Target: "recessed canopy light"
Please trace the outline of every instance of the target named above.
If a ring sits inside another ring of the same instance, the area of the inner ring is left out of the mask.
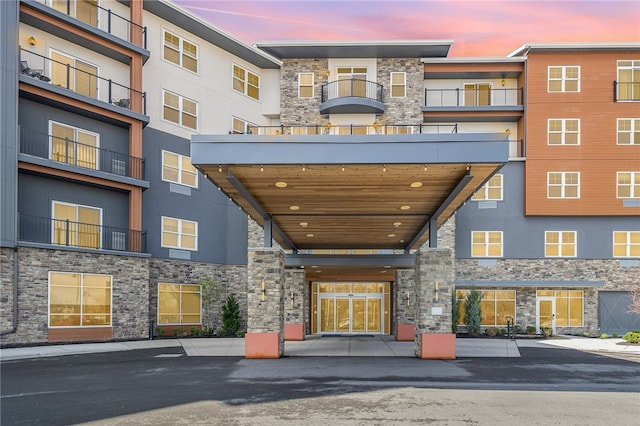
[[[399,209],[404,210],[409,210],[411,207],[408,205],[404,205],[399,207],[401,208]]]
[[[393,225],[395,227],[399,227],[403,224],[400,222],[394,222]]]
[[[413,182],[409,185],[413,188],[418,188],[422,186],[423,185],[422,182],[416,181],[417,182]]]
[[[387,269],[391,267],[390,265],[385,265],[384,268]]]
[[[280,188],[284,188],[287,187],[288,184],[286,182],[282,181],[279,181],[275,183],[275,186]]]
[[[396,236],[396,234],[391,233],[387,235],[389,236],[387,237],[391,238]]]
[[[292,205],[288,208],[291,210],[299,210],[300,208],[300,207],[296,205]]]
[[[381,270],[380,273],[385,273],[388,271],[385,270]]]
[[[314,234],[310,233],[305,235],[308,237],[310,238],[315,236],[314,235]]]
[[[312,265],[311,268],[316,268],[319,266],[316,265]]]
[[[301,222],[298,224],[302,227],[307,227],[308,225],[308,223],[306,222]]]

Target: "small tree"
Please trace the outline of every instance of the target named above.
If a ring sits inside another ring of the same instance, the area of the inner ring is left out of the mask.
[[[208,329],[213,331],[214,307],[220,302],[227,288],[212,277],[204,277],[199,280],[197,284],[201,286],[201,297],[203,309],[207,316],[203,318],[203,324],[206,322]]]
[[[481,309],[480,304],[482,297],[482,292],[474,287],[466,294],[464,322],[470,335],[476,335],[480,333],[481,329]]]
[[[452,301],[452,333],[457,334],[457,331],[460,314],[460,302],[457,298],[457,294],[454,287],[452,290],[451,303]]]
[[[235,296],[232,294],[227,297],[225,304],[222,307],[222,335],[237,335],[240,327],[240,308]]]

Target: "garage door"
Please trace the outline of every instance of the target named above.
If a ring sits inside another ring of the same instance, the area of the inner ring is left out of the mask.
[[[640,330],[640,315],[628,313],[629,307],[631,300],[630,292],[619,292],[599,291],[599,305],[598,312],[600,332],[605,333],[610,335],[616,333],[620,335],[632,330]]]

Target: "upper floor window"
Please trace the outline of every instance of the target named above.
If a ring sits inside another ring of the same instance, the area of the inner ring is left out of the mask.
[[[580,119],[548,119],[548,145],[580,145]]]
[[[49,272],[49,327],[74,327],[97,326],[110,326],[112,314],[112,276],[108,275],[58,272]]]
[[[55,10],[73,17],[92,26],[97,26],[98,20],[98,0],[78,0],[74,1],[70,0],[51,0],[52,6]]]
[[[367,67],[338,67],[336,79],[338,80],[337,89],[337,97],[357,96],[358,97],[367,97]]]
[[[163,90],[163,119],[197,130],[198,107],[198,103],[192,100],[165,90]]]
[[[576,257],[576,231],[545,231],[545,257]]]
[[[51,84],[71,90],[82,95],[94,98],[98,98],[98,67],[88,62],[51,49],[50,54],[51,59],[50,63],[51,69]]]
[[[580,198],[580,193],[579,187],[580,181],[580,172],[548,172],[547,189],[547,198]]]
[[[55,161],[66,163],[94,170],[98,168],[99,140],[99,135],[90,131],[56,122],[50,121],[50,158]]]
[[[197,181],[197,173],[195,168],[191,162],[190,157],[177,154],[162,150],[162,180],[188,186],[196,188],[198,186]]]
[[[621,118],[617,120],[617,144],[622,145],[640,145],[640,118]]]
[[[640,231],[613,231],[613,257],[640,257]]]
[[[201,286],[190,284],[172,284],[158,283],[158,324],[201,324]]]
[[[503,200],[503,176],[501,173],[497,173],[486,183],[473,195],[472,200],[478,201],[491,200]]]
[[[165,247],[189,250],[197,250],[197,223],[198,222],[162,216],[162,233],[161,246]]]
[[[233,117],[232,120],[232,134],[252,134],[251,128],[256,126],[246,121],[239,118]]]
[[[314,73],[298,73],[298,97],[303,98],[313,98],[314,94]]]
[[[52,202],[52,216],[53,220],[52,233],[52,244],[99,249],[101,246],[101,235],[102,209],[94,207],[73,204],[56,201]]]
[[[256,74],[249,71],[235,64],[233,66],[233,89],[254,99],[259,100],[260,96],[260,77]]]
[[[548,92],[580,92],[580,66],[548,66]]]
[[[502,231],[472,231],[472,246],[471,257],[502,257],[503,241],[503,235]]]
[[[197,72],[198,66],[198,46],[195,44],[165,30],[164,33],[164,41],[163,58],[168,61],[178,65],[193,72]]]
[[[464,106],[486,106],[491,105],[491,85],[488,83],[464,83]]]
[[[620,60],[617,64],[617,71],[618,75],[617,82],[617,101],[640,101],[640,60]]]
[[[617,198],[640,198],[640,171],[638,172],[617,172]]]
[[[390,78],[391,92],[391,97],[406,97],[406,72],[391,72]]]

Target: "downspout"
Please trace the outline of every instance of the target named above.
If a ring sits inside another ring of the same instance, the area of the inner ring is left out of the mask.
[[[17,247],[14,247],[13,252],[13,292],[13,303],[12,324],[12,328],[9,330],[3,330],[0,334],[2,336],[9,334],[15,333],[17,329],[18,313],[18,277],[19,273],[18,262],[18,251]]]

